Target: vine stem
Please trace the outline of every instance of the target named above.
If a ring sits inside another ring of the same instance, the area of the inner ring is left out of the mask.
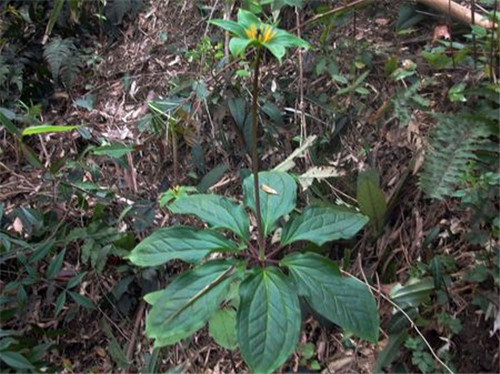
[[[252,99],[252,143],[252,171],[254,178],[254,186],[256,210],[256,217],[258,233],[259,259],[262,264],[265,258],[265,242],[262,229],[261,208],[260,202],[259,179],[258,173],[259,171],[259,165],[257,140],[258,136],[258,105],[259,83],[259,73],[261,54],[261,47],[258,45],[256,56],[254,62],[253,96]]]

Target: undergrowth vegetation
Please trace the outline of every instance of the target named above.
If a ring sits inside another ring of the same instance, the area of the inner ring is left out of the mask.
[[[94,371],[183,372],[444,372],[498,372],[500,243],[499,192],[499,12],[497,0],[472,1],[474,18],[460,25],[454,18],[416,2],[341,2],[292,0],[169,2],[167,8],[155,1],[56,0],[51,2],[8,0],[1,5],[0,44],[0,366],[3,372],[87,372]]]

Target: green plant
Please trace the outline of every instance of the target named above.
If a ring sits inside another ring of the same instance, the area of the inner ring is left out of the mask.
[[[465,114],[460,116],[444,115],[435,115],[439,122],[430,139],[430,148],[424,164],[424,171],[420,176],[420,186],[431,198],[442,199],[453,194],[456,187],[462,177],[467,172],[468,162],[481,159],[477,155],[482,152],[496,152],[491,147],[490,136],[494,136],[494,127],[487,121],[480,117]]]
[[[252,174],[243,181],[243,206],[223,196],[207,194],[189,194],[190,189],[182,187],[168,191],[161,199],[173,213],[194,215],[208,224],[210,228],[199,230],[189,226],[177,226],[159,229],[136,246],[128,257],[134,264],[141,266],[158,266],[175,259],[194,264],[194,268],[178,276],[164,289],[146,295],[145,299],[152,307],[146,319],[146,334],[155,339],[155,347],[170,345],[190,336],[210,321],[210,334],[221,344],[230,349],[238,346],[245,361],[253,372],[272,372],[282,365],[297,346],[301,324],[299,297],[304,299],[313,309],[348,332],[373,342],[377,342],[379,324],[375,300],[365,284],[351,277],[343,277],[337,264],[325,257],[315,253],[297,251],[299,242],[308,242],[320,245],[333,240],[353,237],[367,223],[368,218],[359,213],[332,206],[308,206],[300,214],[296,212],[297,185],[293,177],[283,172],[259,172],[257,146],[257,103],[259,87],[259,67],[262,48],[268,48],[275,57],[282,59],[287,46],[308,46],[305,42],[283,31],[264,24],[250,12],[239,10],[237,22],[216,20],[212,22],[236,34],[230,44],[232,54],[239,55],[250,45],[255,46],[252,116]],[[257,226],[256,240],[251,231],[251,219],[246,208],[252,212]],[[221,319],[227,322],[225,331],[220,330]],[[230,232],[234,240],[218,231]],[[273,239],[276,233],[281,233],[280,239]]]
[[[409,337],[405,343],[405,347],[409,349],[412,353],[412,357],[411,361],[414,365],[418,367],[421,372],[424,373],[435,372],[436,367],[434,359],[431,354],[427,350],[427,348],[424,342],[421,338],[413,338]]]
[[[48,64],[54,80],[56,82],[62,81],[66,86],[70,86],[73,79],[78,73],[82,64],[82,58],[71,38],[62,39],[60,38],[54,38],[51,42],[45,45],[43,55]]]
[[[337,265],[325,257],[312,253],[290,253],[283,257],[279,256],[290,244],[305,241],[320,245],[328,241],[352,237],[366,224],[367,218],[360,214],[331,207],[308,206],[301,214],[295,214],[283,225],[280,243],[271,243],[270,252],[262,254],[252,242],[249,227],[249,217],[243,207],[222,196],[202,194],[189,195],[184,192],[169,202],[168,207],[173,213],[194,215],[208,223],[211,228],[198,231],[192,227],[178,226],[160,229],[142,241],[129,255],[130,261],[141,266],[157,266],[176,259],[196,264],[194,268],[177,277],[163,290],[146,295],[145,300],[153,306],[146,322],[146,330],[149,337],[155,338],[155,347],[169,345],[188,337],[202,327],[217,311],[224,301],[230,302],[239,299],[236,323],[237,342],[242,354],[253,372],[271,372],[280,366],[295,349],[299,335],[301,314],[297,297],[303,297],[314,310],[351,333],[374,342],[378,336],[378,319],[374,299],[365,285],[351,278],[342,277]],[[296,185],[292,177],[285,173],[275,172],[260,172],[259,194],[262,204],[261,218],[263,238],[271,236],[278,227],[277,221],[295,209]],[[253,187],[253,175],[244,180],[244,204],[256,213],[256,199]],[[235,243],[214,229],[230,230],[237,238]],[[228,297],[228,291],[232,285],[239,288],[239,294]],[[213,259],[205,260],[210,254]],[[224,254],[223,258],[215,252]]]

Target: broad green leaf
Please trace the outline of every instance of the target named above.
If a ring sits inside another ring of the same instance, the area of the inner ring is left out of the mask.
[[[219,345],[227,349],[232,350],[236,349],[237,345],[236,326],[236,310],[229,308],[225,308],[219,310],[213,315],[209,321],[209,333],[215,341]]]
[[[365,178],[358,183],[357,194],[357,199],[361,212],[370,218],[377,233],[381,232],[385,223],[385,216],[387,209],[386,199],[384,194],[381,189],[368,178]]]
[[[367,223],[368,218],[360,214],[329,207],[308,206],[301,215],[294,217],[288,221],[283,230],[281,240],[282,245],[286,245],[299,240],[307,240],[320,246],[326,242],[334,240],[351,238]]]
[[[271,373],[282,365],[296,348],[300,331],[301,315],[297,293],[289,284],[289,280],[278,268],[272,267],[254,269],[254,273],[248,276],[240,285],[240,304],[237,316],[237,334],[241,353],[251,372],[260,373]]]
[[[11,351],[4,351],[0,352],[0,359],[9,366],[16,369],[34,369],[33,365],[22,355],[20,353]]]
[[[289,213],[295,208],[296,198],[296,191],[297,187],[293,178],[289,175],[283,172],[259,172],[259,192],[263,234],[267,235],[274,229],[276,221],[281,217]],[[255,194],[254,187],[254,177],[251,175],[245,179],[243,184],[244,190],[244,204],[256,212]]]
[[[49,133],[53,133],[66,132],[74,130],[79,128],[82,126],[72,126],[50,125],[41,125],[39,126],[33,126],[23,129],[22,134],[23,136]]]
[[[197,262],[202,259],[212,251],[221,250],[238,251],[235,243],[227,239],[219,233],[209,230],[196,231],[193,227],[176,226],[157,230],[135,247],[128,257],[135,264],[141,266],[157,266],[174,259],[178,259],[188,262]]]
[[[167,207],[174,213],[179,214],[193,214],[206,222],[214,228],[221,228],[230,230],[238,235],[242,239],[248,240],[249,234],[249,220],[247,214],[241,205],[236,204],[227,198],[217,195],[199,194],[193,195],[181,195],[172,203]]]
[[[174,279],[158,296],[146,320],[146,330],[148,337],[156,339],[155,347],[174,344],[180,340],[188,337],[204,326],[207,321],[218,308],[229,288],[234,268],[230,262],[223,260],[209,262],[183,274]]]
[[[234,37],[230,39],[229,47],[230,51],[233,56],[238,56],[244,52],[246,48],[252,41],[253,40],[246,38],[242,38]]]
[[[276,43],[264,43],[265,47],[280,61],[285,54],[286,52],[286,48],[282,44]]]
[[[154,305],[160,298],[163,294],[165,290],[163,289],[161,290],[159,290],[151,292],[147,294],[143,297],[146,302],[151,305]]]
[[[237,18],[238,20],[238,24],[242,25],[244,28],[248,28],[252,25],[258,26],[262,23],[260,19],[257,17],[251,12],[240,8],[238,12]]]
[[[273,45],[280,45],[284,47],[301,47],[306,49],[310,48],[310,44],[304,40],[295,36],[295,35],[289,33],[283,30],[276,29],[276,34],[269,42],[265,44],[267,47],[272,44]]]
[[[244,29],[241,25],[236,22],[228,20],[223,20],[217,19],[215,20],[211,20],[210,23],[222,28],[223,29],[232,33],[238,37],[241,38],[246,38],[246,35]]]
[[[291,276],[295,282],[300,295],[304,296],[311,307],[323,316],[348,331],[360,337],[373,342],[377,342],[379,323],[377,308],[374,298],[365,284],[349,277],[342,277],[337,265],[330,260],[320,255],[312,253],[297,253],[285,257],[281,262],[281,265],[288,267]]]
[[[101,145],[103,146],[93,148],[92,151],[95,155],[101,155],[108,156],[114,158],[119,158],[133,151],[133,146],[129,145],[125,145],[120,143],[110,143],[112,144]]]
[[[430,276],[429,278],[419,279],[410,279],[405,286],[398,284],[391,290],[389,295],[392,300],[402,308],[411,307],[415,307],[424,302],[428,301],[432,290],[434,290],[434,280]]]

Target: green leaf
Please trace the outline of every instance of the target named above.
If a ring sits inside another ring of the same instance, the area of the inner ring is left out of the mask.
[[[17,340],[9,337],[8,337],[0,340],[0,352],[6,350],[9,346],[13,344],[17,344],[18,342]]]
[[[233,56],[238,56],[244,52],[247,47],[252,41],[253,40],[246,38],[242,38],[234,37],[230,39],[229,48]]]
[[[255,16],[252,12],[240,8],[237,15],[238,23],[239,24],[244,28],[248,28],[252,25],[256,25],[257,27],[262,23],[260,19]]]
[[[394,335],[390,335],[387,344],[383,350],[379,353],[376,361],[373,368],[373,373],[383,373],[382,369],[387,366],[390,365],[399,354],[400,353],[400,349],[409,334],[405,331],[399,333]]]
[[[67,249],[63,249],[48,266],[45,274],[47,279],[52,279],[56,276],[60,269],[61,269],[65,254],[66,250]]]
[[[418,279],[410,279],[405,286],[398,284],[391,290],[389,295],[392,300],[402,308],[418,306],[420,304],[429,300],[430,294],[433,289],[434,291],[434,282],[433,278],[429,277],[430,278]]]
[[[301,313],[297,294],[289,284],[287,277],[277,267],[257,268],[240,284],[240,295],[241,301],[237,316],[237,327],[238,341],[241,353],[251,372],[260,373],[271,373],[282,365],[296,348],[300,331]]]
[[[200,194],[196,195],[184,195],[180,196],[172,203],[168,207],[173,213],[180,214],[193,214],[203,220],[216,229],[221,228],[230,230],[238,235],[242,239],[248,240],[249,236],[249,221],[248,216],[242,206],[236,204],[227,198],[217,195]]]
[[[76,303],[85,308],[93,310],[96,309],[96,308],[93,302],[88,298],[75,292],[69,291],[69,293],[71,297]]]
[[[121,347],[113,333],[111,328],[108,323],[107,324],[103,318],[101,325],[102,329],[108,338],[109,340],[108,351],[113,360],[117,366],[125,370],[129,367],[129,363],[126,356],[125,352],[125,348]]]
[[[156,301],[146,319],[146,330],[148,337],[156,339],[154,347],[159,347],[173,344],[191,335],[204,326],[207,321],[218,308],[228,290],[234,267],[230,262],[223,260],[209,262],[179,276],[156,296]]]
[[[368,218],[360,214],[342,210],[332,207],[324,207],[310,206],[305,209],[301,215],[294,217],[288,221],[283,230],[281,240],[283,246],[299,240],[307,240],[320,246],[326,242],[334,240],[351,238],[367,223]]]
[[[197,187],[198,191],[202,193],[206,192],[209,188],[221,179],[226,171],[227,171],[228,167],[226,164],[222,164],[218,165],[205,175],[200,182]]]
[[[74,287],[80,283],[87,273],[88,272],[83,272],[81,273],[76,275],[69,280],[67,285],[66,288],[69,289],[70,289]]]
[[[287,5],[299,8],[302,8],[302,0],[284,0],[285,4],[287,4]]]
[[[311,307],[326,318],[340,326],[345,330],[367,340],[374,342],[378,342],[378,334],[379,322],[376,303],[367,286],[355,279],[342,277],[336,264],[323,256],[312,253],[297,253],[285,257],[280,264],[288,268],[300,295],[304,296]]]
[[[216,343],[223,347],[227,349],[232,350],[236,349],[237,345],[236,326],[236,311],[231,308],[225,308],[219,310],[213,315],[209,321],[209,332],[210,336],[214,339]]]
[[[188,262],[197,262],[202,259],[211,252],[217,250],[221,250],[238,251],[235,243],[227,239],[222,234],[208,230],[197,231],[192,227],[176,226],[157,230],[135,247],[128,257],[135,264],[141,266],[157,266],[174,259],[178,259]]]
[[[20,142],[19,147],[20,145],[21,151],[26,159],[32,166],[36,168],[41,169],[44,167],[36,154],[33,150],[33,149],[23,142]]]
[[[53,8],[50,14],[49,20],[46,27],[42,44],[44,44],[46,40],[50,35],[55,24],[59,16],[65,1],[66,0],[56,0]]]
[[[234,34],[235,35],[240,38],[247,38],[243,27],[236,22],[228,20],[224,20],[216,19],[215,20],[211,20],[210,23],[219,27]]]
[[[108,156],[114,158],[119,158],[133,151],[133,146],[129,146],[119,143],[110,143],[112,144],[101,145],[103,146],[93,148],[92,151],[95,155],[101,155]]]
[[[281,217],[289,213],[294,209],[296,201],[296,191],[297,187],[293,178],[289,175],[283,172],[259,172],[259,191],[261,210],[263,235],[267,235],[274,229],[276,221]],[[244,180],[243,186],[244,190],[244,203],[256,213],[255,200],[254,181],[253,174]],[[264,191],[268,189],[275,190],[276,194]]]
[[[304,40],[295,36],[295,35],[289,33],[283,30],[275,29],[276,35],[267,43],[265,43],[266,46],[273,45],[280,45],[284,47],[301,47],[306,49],[310,49],[310,44]]]
[[[316,350],[316,346],[312,343],[310,342],[299,346],[297,349],[298,353],[300,353],[303,358],[307,360],[311,359],[314,355]]]
[[[24,136],[28,135],[32,135],[48,133],[53,133],[66,132],[74,130],[79,128],[82,126],[70,126],[50,125],[42,125],[38,126],[33,126],[26,128],[22,131],[22,135]]]
[[[285,53],[286,53],[286,49],[282,44],[276,43],[272,43],[268,42],[270,43],[265,43],[264,45],[280,62]]]
[[[16,369],[34,369],[34,367],[24,356],[17,352],[9,351],[4,351],[0,352],[0,359],[9,366]]]
[[[8,132],[9,131],[12,134],[19,138],[21,137],[21,134],[19,130],[12,122],[9,118],[7,118],[0,110],[0,124],[4,126]]]
[[[62,291],[57,298],[54,312],[54,317],[58,317],[57,316],[62,310],[66,301],[66,291]]]
[[[357,193],[357,199],[361,212],[369,217],[373,224],[377,233],[380,233],[383,229],[385,222],[385,216],[387,209],[387,205],[385,196],[382,190],[369,179],[364,177],[358,184]]]

